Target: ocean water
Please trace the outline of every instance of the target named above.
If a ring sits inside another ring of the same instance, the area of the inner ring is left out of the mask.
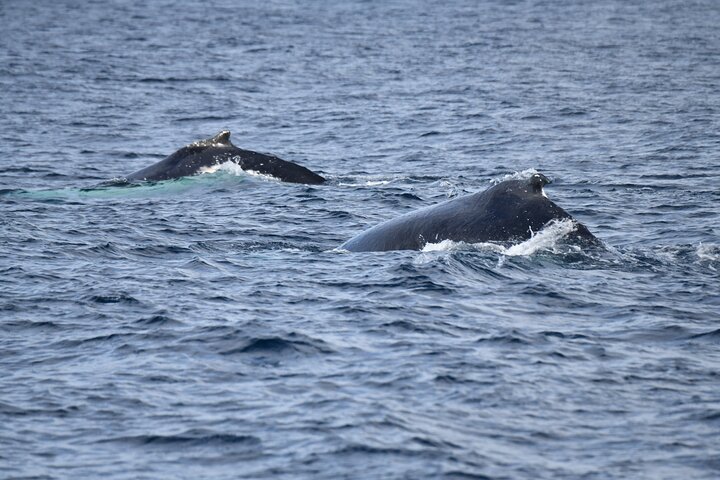
[[[271,478],[714,479],[720,477],[720,3],[713,1],[451,1],[265,2],[2,0],[0,12],[0,478]],[[419,252],[349,253],[336,250],[344,241],[380,221],[536,170],[553,179],[546,193],[606,243],[607,251],[585,251],[562,242],[567,229],[557,225],[520,245],[436,243]],[[142,186],[92,188],[158,161],[186,144],[223,130],[232,130],[234,144],[294,161],[324,174],[330,183],[314,187],[282,183],[227,167],[213,173]]]

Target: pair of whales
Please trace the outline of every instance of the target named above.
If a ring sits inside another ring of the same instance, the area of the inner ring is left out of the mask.
[[[574,221],[575,229],[570,235],[572,239],[593,244],[600,243],[586,227],[573,219],[571,215],[547,198],[542,187],[551,182],[543,174],[534,174],[528,179],[503,181],[481,192],[456,198],[403,215],[380,224],[348,240],[339,248],[354,252],[400,250],[421,250],[426,244],[447,240],[470,243],[518,241],[525,241],[550,222],[567,219]],[[300,165],[270,155],[237,148],[230,141],[230,131],[222,131],[213,137],[196,142],[182,148],[163,160],[126,177],[130,181],[160,181],[196,174],[205,169],[228,162],[234,162],[243,169],[272,176],[282,181],[314,185],[325,183],[325,178]]]

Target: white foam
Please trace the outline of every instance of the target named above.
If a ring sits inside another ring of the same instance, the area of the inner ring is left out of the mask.
[[[200,168],[197,174],[211,174],[220,172],[232,175],[243,176],[248,175],[261,178],[266,180],[279,181],[277,178],[270,175],[251,170],[244,170],[236,163],[232,161],[227,161],[220,164]]]
[[[369,186],[382,186],[391,183],[391,180],[367,180],[369,181],[358,183],[347,183],[341,182],[337,184],[340,186],[358,187]]]
[[[510,247],[503,253],[508,256],[529,256],[540,250],[551,250],[558,245],[558,242],[576,229],[577,224],[572,219],[561,219],[563,220],[552,221],[549,223],[538,232],[533,234],[531,238],[519,244]]]
[[[214,166],[202,167],[200,168],[197,173],[200,174],[210,174],[215,173],[219,170],[220,170],[221,165],[212,165]]]
[[[277,182],[281,181],[277,178],[271,175],[266,174],[252,170],[243,170],[244,174],[263,179],[264,180],[268,180]]]
[[[457,242],[450,240],[444,240],[437,243],[426,243],[421,252],[451,251],[462,250],[469,246],[464,242]]]
[[[495,243],[483,242],[471,244],[449,240],[445,240],[435,243],[429,243],[424,246],[421,252],[449,252],[461,250],[469,250],[486,251],[499,253],[505,256],[530,256],[541,250],[555,251],[556,248],[561,240],[576,229],[577,225],[572,219],[564,219],[550,222],[538,232],[533,234],[530,239],[518,244],[507,247]]]
[[[511,174],[507,174],[499,178],[493,179],[491,181],[492,184],[498,184],[505,181],[514,180],[525,180],[539,173],[535,168],[530,168],[519,172],[515,172]]]
[[[232,161],[227,161],[222,163],[205,167],[201,167],[198,171],[198,174],[210,174],[215,173],[220,171],[231,174],[236,175],[242,175],[245,173],[239,165]]]
[[[700,260],[716,261],[720,259],[720,246],[713,244],[704,244],[700,243],[696,250],[696,254]]]

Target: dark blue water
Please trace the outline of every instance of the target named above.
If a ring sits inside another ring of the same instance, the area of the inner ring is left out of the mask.
[[[583,478],[712,479],[720,477],[720,6],[716,1],[351,2],[1,1],[0,8],[0,478]],[[608,244],[606,253],[572,248],[554,231],[517,246],[439,244],[420,252],[349,254],[334,249],[344,241],[380,221],[535,170],[554,179],[546,193]],[[239,147],[273,153],[327,175],[330,184],[314,187],[281,183],[227,168],[212,174],[132,188],[90,188],[152,164],[184,145],[228,128]]]

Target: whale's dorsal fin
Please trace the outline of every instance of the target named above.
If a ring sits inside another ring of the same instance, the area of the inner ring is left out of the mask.
[[[539,173],[535,173],[530,177],[529,182],[532,188],[534,193],[539,193],[544,195],[543,189],[544,185],[550,184],[551,180],[544,175]]]
[[[218,146],[227,146],[232,147],[233,145],[230,141],[230,134],[231,134],[229,130],[223,130],[219,132],[219,133],[212,137],[207,139],[196,141],[189,146],[201,147]]]
[[[230,141],[230,134],[231,134],[229,130],[223,130],[213,137],[210,141],[215,144],[225,145],[232,146],[232,144]]]

